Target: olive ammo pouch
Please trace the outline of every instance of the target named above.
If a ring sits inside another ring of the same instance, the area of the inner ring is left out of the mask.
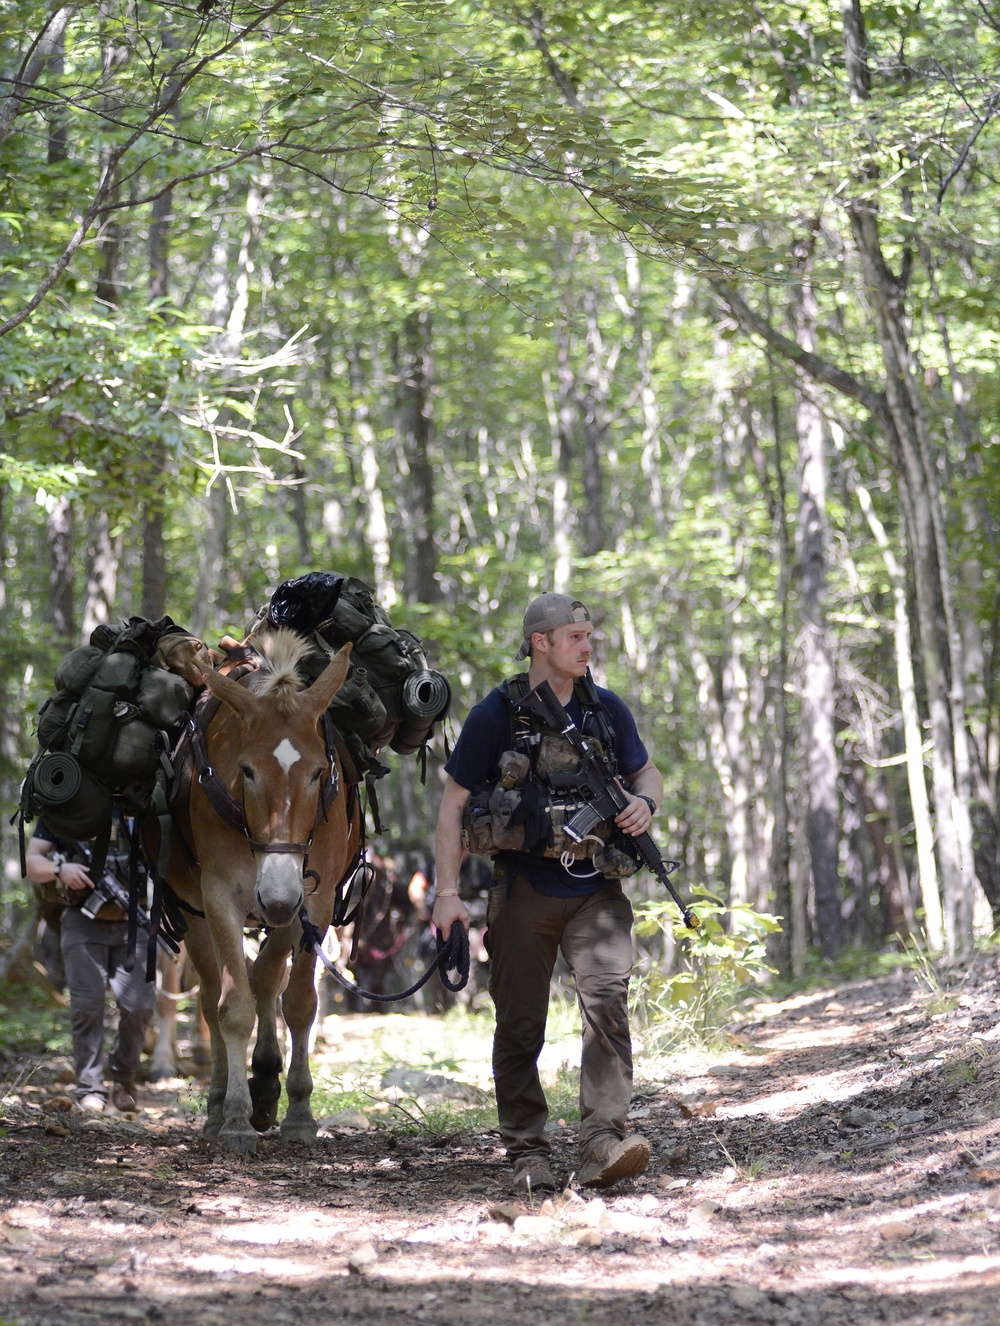
[[[638,871],[639,863],[620,834],[610,838],[603,824],[579,844],[564,835],[563,828],[582,803],[555,803],[535,786],[527,797],[525,788],[504,789],[500,784],[471,793],[462,811],[462,847],[471,854],[489,856],[508,851],[521,852],[561,859],[568,864],[592,859],[594,868],[598,873],[613,878],[629,877]]]

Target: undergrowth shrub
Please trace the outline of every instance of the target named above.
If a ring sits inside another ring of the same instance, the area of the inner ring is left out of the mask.
[[[667,972],[652,966],[634,976],[629,1000],[633,1025],[650,1048],[666,1049],[679,1044],[706,1045],[718,1039],[735,1006],[748,986],[760,981],[775,971],[766,962],[766,937],[781,929],[779,918],[742,903],[729,906],[704,887],[695,886],[692,908],[700,923],[697,931],[688,930],[673,903],[664,898],[635,903],[635,931],[644,940],[660,938],[669,952],[671,946],[676,954],[677,969]]]

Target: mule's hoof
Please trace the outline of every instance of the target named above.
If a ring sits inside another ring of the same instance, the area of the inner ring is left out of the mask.
[[[282,1143],[303,1143],[311,1146],[316,1142],[318,1126],[316,1123],[309,1124],[305,1123],[294,1123],[290,1125],[285,1121],[280,1128],[280,1139]]]
[[[227,1151],[237,1155],[249,1155],[256,1153],[258,1141],[257,1134],[252,1131],[221,1128],[215,1139],[218,1145]]]

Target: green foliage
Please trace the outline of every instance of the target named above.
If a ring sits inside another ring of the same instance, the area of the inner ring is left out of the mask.
[[[774,973],[766,960],[767,936],[780,930],[780,919],[744,904],[728,905],[702,886],[692,889],[692,908],[700,922],[697,932],[688,931],[671,901],[659,899],[635,904],[637,936],[647,940],[655,936],[668,937],[680,955],[676,970],[668,973],[652,968],[632,978],[631,1009],[635,1025],[648,1043],[662,1048],[675,1042],[707,1044],[719,1039],[730,1013],[749,987]]]
[[[29,1058],[33,1063],[40,1062],[44,1056],[69,1054],[71,1042],[68,1013],[65,1007],[56,1003],[52,993],[31,984],[6,984],[0,991],[0,1045],[6,1059]]]
[[[57,650],[49,622],[51,519],[69,499],[77,633],[96,599],[96,518],[106,516],[116,569],[111,614],[141,611],[146,515],[164,514],[168,611],[212,637],[241,630],[279,579],[322,566],[380,583],[395,621],[416,631],[454,683],[453,723],[512,667],[525,600],[565,575],[598,611],[596,673],[628,698],[666,783],[663,822],[692,877],[715,879],[731,858],[732,782],[725,741],[744,750],[752,897],[765,897],[779,703],[787,710],[794,801],[801,587],[780,548],[795,549],[798,377],[732,319],[710,281],[738,282],[755,313],[794,334],[807,268],[815,301],[815,352],[878,392],[885,367],[846,205],[868,194],[913,334],[914,383],[923,384],[932,467],[949,477],[944,516],[963,575],[957,604],[989,639],[995,614],[1000,491],[995,179],[1000,132],[991,114],[999,34],[976,4],[863,5],[871,49],[872,99],[851,101],[838,7],[697,0],[683,6],[542,3],[522,8],[463,0],[268,6],[211,12],[113,2],[71,9],[63,51],[43,69],[0,146],[0,321],[34,311],[0,339],[0,483],[4,616],[2,770],[10,803]],[[855,477],[865,483],[902,561],[897,463],[856,401],[824,389],[818,398],[831,432],[826,599],[843,747],[870,759],[902,825],[912,822],[897,756],[899,723],[886,571],[851,495]],[[54,11],[35,0],[6,0],[0,93],[8,90]],[[973,725],[996,724],[995,671],[986,658],[968,710]],[[398,837],[428,838],[436,785],[426,796]],[[425,457],[416,455],[403,420],[426,422]],[[417,587],[416,548],[430,546],[434,556]]]

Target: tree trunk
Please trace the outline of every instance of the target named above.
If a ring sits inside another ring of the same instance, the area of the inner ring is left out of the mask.
[[[211,625],[220,615],[226,585],[225,552],[232,513],[227,488],[222,484],[216,484],[203,497],[200,503],[200,514],[198,578],[198,591],[189,622],[190,628],[194,634],[204,639]]]
[[[147,483],[154,491],[146,501],[141,524],[143,557],[142,566],[142,615],[155,621],[166,612],[166,564],[164,538],[165,517],[162,496],[163,458],[159,456],[151,459]]]
[[[777,652],[770,665],[771,687],[771,706],[774,718],[774,755],[772,765],[772,801],[774,807],[769,870],[770,885],[776,911],[784,923],[769,947],[773,953],[781,976],[788,979],[793,973],[792,950],[793,905],[790,869],[788,790],[789,728],[786,690],[788,667],[788,591],[791,557],[788,534],[786,493],[780,408],[771,361],[768,354],[769,388],[775,476],[774,542],[776,546],[779,566],[776,590],[779,612]]]
[[[967,739],[961,638],[952,601],[950,557],[937,468],[934,462],[923,399],[903,305],[905,281],[891,272],[882,250],[878,222],[875,163],[869,157],[863,169],[865,192],[847,204],[847,213],[869,295],[886,374],[884,392],[894,432],[903,510],[906,517],[915,581],[926,690],[933,737],[933,777],[946,949],[950,955],[971,945],[974,869],[970,812],[971,775]],[[845,53],[852,100],[859,105],[870,96],[867,41],[860,0],[841,0]],[[940,639],[938,621],[943,613],[946,638]]]
[[[432,379],[431,315],[425,310],[412,309],[407,315],[395,345],[395,425],[398,489],[397,506],[404,539],[404,594],[408,600],[426,603],[435,602],[440,596],[440,587],[436,577],[435,508],[435,490],[430,409],[430,391]]]
[[[101,259],[95,293],[97,301],[114,310],[119,306],[121,293],[120,280],[121,254],[124,241],[124,230],[117,211],[113,210],[102,221],[95,240]],[[119,201],[120,179],[117,162],[113,163],[113,144],[107,139],[100,149],[100,178],[108,178],[108,202],[113,206]],[[127,50],[110,38],[104,42],[102,53],[104,83],[106,88],[110,85],[116,70],[127,57]],[[108,0],[101,0],[100,9],[102,25],[106,32],[111,30]],[[118,112],[113,97],[105,96],[104,107],[111,123]]]
[[[62,495],[55,503],[48,519],[49,575],[49,617],[55,636],[69,648],[77,643],[75,607],[75,574],[73,557],[74,525],[73,507],[68,497]]]
[[[549,426],[553,473],[551,546],[552,550],[552,591],[565,592],[570,588],[573,570],[572,545],[572,520],[567,459],[568,453],[568,435],[566,429],[570,427],[564,394],[560,388],[557,398],[548,375],[543,373],[543,382]]]
[[[293,457],[291,477],[294,481],[288,490],[288,503],[292,525],[296,534],[298,557],[301,567],[305,570],[311,569],[312,561],[312,550],[309,517],[306,500],[306,474],[301,458]]]
[[[662,536],[667,530],[662,478],[662,421],[657,394],[653,382],[654,345],[651,332],[642,315],[642,293],[641,274],[638,256],[630,246],[626,246],[625,257],[627,285],[632,306],[632,318],[636,347],[636,374],[643,421],[641,464],[649,515],[656,533]]]
[[[55,165],[67,159],[68,149],[66,118],[62,110],[57,106],[48,117],[48,132],[47,159],[49,165]],[[48,36],[52,37],[52,49],[48,64],[54,81],[58,83],[64,74],[65,54],[65,31],[63,27],[55,34],[50,28]]]
[[[842,945],[841,890],[838,867],[840,813],[837,780],[838,773],[834,728],[835,683],[826,610],[826,432],[818,406],[801,384],[796,391],[796,426],[799,455],[798,472],[799,508],[796,534],[802,623],[800,635],[802,712],[801,737],[807,772],[806,791],[808,805],[806,821],[818,937],[824,956],[834,958]],[[808,351],[814,350],[816,307],[810,282],[807,257],[796,314],[798,342]]]
[[[934,833],[925,781],[921,732],[912,659],[910,626],[903,569],[892,551],[885,529],[876,514],[868,491],[848,469],[848,476],[875,542],[881,551],[890,584],[894,608],[894,624],[893,639],[904,736],[904,746],[909,795],[914,821],[919,882],[924,913],[924,927],[928,947],[933,951],[940,950],[944,943],[943,917],[934,852]]]
[[[146,469],[146,494],[142,518],[143,567],[142,588],[142,614],[152,619],[158,618],[166,612],[167,584],[166,551],[164,541],[166,484],[168,460],[165,448],[158,440],[151,446]],[[172,190],[168,189],[154,199],[148,238],[148,294],[151,302],[166,299],[169,292],[169,262],[172,209]],[[170,50],[174,44],[165,32],[164,47]],[[175,105],[173,117],[178,120],[178,110]]]
[[[750,903],[750,787],[746,730],[746,720],[748,700],[748,681],[743,658],[744,644],[742,616],[738,609],[733,611],[731,640],[723,663],[722,680],[723,709],[722,714],[722,737],[727,751],[732,799],[728,808],[727,821],[730,855],[729,900],[732,905]]]
[[[608,386],[604,348],[598,318],[598,292],[588,285],[583,301],[587,319],[587,358],[578,409],[581,418],[583,447],[581,477],[584,496],[582,529],[584,555],[592,558],[609,546],[607,521],[605,511],[606,425],[606,405]]]
[[[888,799],[880,782],[871,782],[865,765],[853,749],[847,761],[848,776],[862,814],[874,856],[879,895],[880,933],[877,938],[880,944],[893,935],[905,936],[908,929],[905,887],[897,869],[897,861],[890,849],[886,827],[889,818]],[[866,892],[870,881],[864,880]]]
[[[679,611],[689,655],[697,683],[699,707],[708,734],[713,766],[719,781],[722,794],[727,846],[726,875],[730,902],[748,902],[748,846],[746,754],[743,736],[742,708],[738,720],[733,706],[745,703],[745,676],[741,685],[742,662],[729,655],[724,666],[727,677],[723,684],[721,703],[718,685],[711,664],[695,634],[690,609],[687,604],[680,604]]]
[[[88,555],[89,569],[83,620],[83,636],[87,640],[98,625],[109,623],[113,614],[117,587],[117,578],[120,553],[120,538],[112,538],[110,531],[110,521],[107,510],[102,508],[95,512],[92,518]]]
[[[49,18],[41,34],[36,38],[28,57],[14,78],[11,92],[0,103],[0,145],[11,131],[18,116],[25,110],[29,93],[38,82],[50,61],[61,50],[66,28],[76,6],[66,6],[55,11]]]
[[[354,426],[361,443],[361,461],[362,483],[366,501],[366,540],[373,564],[375,594],[378,601],[387,611],[391,610],[399,598],[392,570],[389,528],[381,485],[377,435],[371,423],[360,365],[360,354],[356,348],[348,352],[348,360],[352,391]]]

